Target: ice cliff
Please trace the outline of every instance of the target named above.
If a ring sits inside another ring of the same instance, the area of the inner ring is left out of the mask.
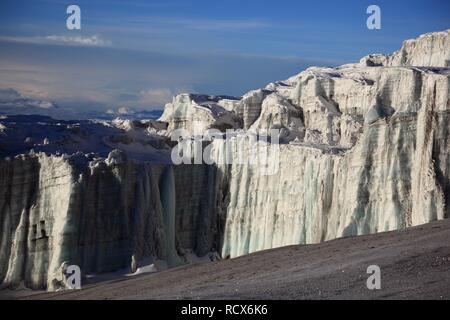
[[[272,83],[263,88],[249,92],[238,101],[216,101],[242,119],[242,129],[259,132],[271,129],[279,129],[281,133],[279,151],[269,155],[269,162],[278,164],[279,168],[274,175],[263,175],[257,164],[220,165],[220,160],[231,156],[233,163],[238,163],[237,144],[249,143],[219,139],[214,140],[214,157],[221,173],[223,202],[218,206],[224,210],[225,221],[221,257],[234,257],[259,250],[294,244],[313,243],[344,236],[350,236],[398,229],[420,224],[449,216],[450,187],[449,126],[450,34],[448,30],[424,35],[417,39],[405,41],[401,49],[391,55],[372,55],[365,57],[359,62],[334,68],[312,67],[286,80]],[[204,128],[213,128],[214,122],[204,122]]]
[[[365,234],[403,228],[450,216],[450,30],[423,35],[415,40],[406,40],[402,48],[391,55],[368,55],[358,62],[334,68],[312,67],[288,79],[272,83],[239,97],[184,94],[176,96],[166,107],[160,121],[60,121],[38,116],[7,116],[0,119],[0,280],[6,286],[16,286],[23,282],[26,287],[55,289],[62,287],[61,268],[66,263],[79,265],[85,274],[107,272],[129,267],[132,273],[146,261],[164,260],[170,267],[186,262],[192,254],[202,257],[218,250],[223,258],[234,257],[265,249],[294,244],[314,243],[339,237]],[[169,141],[175,129],[184,129],[193,136],[210,129],[238,129],[263,135],[273,129],[280,130],[279,143],[220,137],[201,146],[210,148],[213,164],[172,164],[169,153],[177,141]],[[267,158],[271,171],[257,163],[240,163],[238,150],[246,150],[249,156],[263,152]]]
[[[47,117],[35,116],[9,116],[1,119],[2,127],[0,134],[3,159],[0,163],[0,249],[0,278],[4,286],[15,287],[21,284],[32,289],[46,288],[51,290],[64,288],[63,268],[69,264],[77,264],[86,276],[121,270],[130,273],[147,264],[163,260],[170,267],[189,261],[189,252],[205,257],[215,246],[215,229],[208,224],[214,222],[215,217],[209,217],[214,200],[205,197],[214,175],[214,168],[203,165],[192,167],[171,165],[169,149],[164,138],[153,133],[167,126],[158,122],[118,120],[112,122],[72,121],[57,121]],[[184,224],[183,231],[176,237],[176,226]],[[187,210],[187,205],[192,206],[192,211]]]

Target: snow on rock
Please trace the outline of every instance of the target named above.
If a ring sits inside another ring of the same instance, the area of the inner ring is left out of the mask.
[[[110,122],[104,121],[93,121],[89,120],[71,121],[56,120],[49,117],[36,115],[32,116],[19,115],[15,116],[7,116],[0,120],[0,124],[5,127],[2,131],[3,135],[0,141],[0,156],[6,156],[29,152],[32,148],[36,152],[45,152],[51,154],[74,154],[78,152],[93,153],[105,158],[113,149],[120,149],[129,154],[132,158],[149,161],[170,163],[170,152],[166,144],[166,138],[156,134],[152,130],[159,125],[166,126],[152,120],[125,120],[117,119]]]

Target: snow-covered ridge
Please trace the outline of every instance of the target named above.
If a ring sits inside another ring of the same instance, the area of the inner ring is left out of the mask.
[[[124,151],[133,159],[149,162],[153,161],[170,163],[168,148],[165,143],[165,138],[156,133],[161,130],[165,130],[166,124],[153,120],[128,120],[116,119],[112,121],[96,121],[88,120],[72,121],[56,120],[49,117],[36,115],[35,116],[18,115],[14,116],[3,116],[0,120],[1,129],[0,156],[13,156],[30,152],[44,152],[50,155],[71,155],[79,152],[105,158],[112,150],[117,149]]]
[[[449,49],[450,45],[450,29],[443,31],[424,34],[415,39],[405,40],[401,49],[390,55],[385,55],[379,54],[367,56],[361,59],[360,63],[364,65],[371,66],[413,66],[424,67],[428,66],[435,67],[450,67],[450,53]]]
[[[450,45],[446,45],[450,38],[448,30],[443,32],[428,34],[416,40],[407,41],[401,50],[391,55],[370,55],[364,58],[358,63],[343,65],[335,68],[323,67],[311,67],[300,73],[285,80],[271,83],[264,88],[250,91],[241,98],[210,97],[203,95],[184,94],[175,97],[172,103],[167,104],[164,114],[159,120],[168,122],[167,136],[175,129],[182,128],[191,131],[203,132],[209,128],[230,129],[241,128],[247,130],[268,129],[281,129],[287,137],[287,141],[296,139],[302,142],[315,144],[340,145],[346,148],[353,146],[360,136],[364,123],[369,124],[381,119],[388,119],[406,113],[417,112],[423,98],[421,95],[424,79],[432,78],[436,80],[437,104],[445,108],[448,104],[447,80],[450,73],[449,68],[443,66],[450,53]],[[395,58],[401,52],[411,52],[408,59]],[[419,48],[423,47],[425,52],[421,56]]]

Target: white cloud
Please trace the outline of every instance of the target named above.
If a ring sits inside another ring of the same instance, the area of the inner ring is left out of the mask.
[[[119,114],[124,115],[134,114],[135,112],[134,110],[128,107],[122,106],[124,107],[120,107],[117,109],[117,113]]]
[[[50,35],[45,37],[46,41],[62,44],[74,45],[87,46],[107,46],[111,45],[111,41],[102,39],[100,36],[96,35],[89,36],[85,37],[81,36],[66,36]]]
[[[2,111],[9,110],[13,110],[17,108],[24,109],[30,108],[45,109],[53,109],[57,108],[55,104],[49,101],[41,100],[34,99],[22,96],[18,91],[11,88],[0,88],[0,110]]]
[[[55,35],[47,35],[49,36],[25,37],[17,37],[1,36],[0,41],[17,42],[24,43],[47,44],[65,45],[78,46],[89,46],[102,47],[109,46],[113,43],[109,40],[103,39],[100,35],[82,36],[77,36]]]
[[[160,106],[171,101],[173,96],[176,95],[170,89],[166,88],[154,88],[152,89],[144,90],[140,91],[139,96],[140,94],[140,102],[144,104],[149,104],[147,105],[152,106],[159,105]]]
[[[0,88],[0,100],[2,103],[5,102],[10,102],[21,98],[21,96],[19,92],[11,88]]]

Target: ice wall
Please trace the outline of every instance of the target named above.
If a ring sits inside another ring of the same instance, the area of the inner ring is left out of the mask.
[[[215,235],[209,232],[214,229],[208,222],[213,212],[209,206],[215,205],[214,192],[208,201],[199,201],[204,208],[183,206],[191,200],[181,190],[192,186],[194,190],[200,190],[197,199],[203,198],[202,190],[208,190],[207,184],[212,182],[207,179],[195,181],[183,180],[183,184],[176,183],[171,165],[146,164],[127,159],[125,154],[116,150],[105,159],[92,160],[81,154],[70,156],[49,156],[42,153],[20,156],[0,162],[0,225],[1,229],[0,246],[0,280],[3,286],[15,287],[22,283],[27,287],[35,289],[45,288],[52,290],[63,287],[62,270],[64,265],[77,264],[84,274],[104,273],[128,268],[130,272],[145,263],[157,259],[166,261],[169,266],[176,266],[185,261],[178,256],[188,249],[203,255],[211,251]],[[197,239],[193,243],[179,240],[178,235],[182,238]],[[208,169],[199,165],[199,171]],[[176,224],[183,219],[183,225]]]
[[[344,236],[359,235],[405,228],[448,217],[450,197],[449,152],[450,72],[449,68],[417,67],[408,65],[414,63],[442,65],[442,59],[448,55],[450,47],[441,44],[448,42],[448,31],[441,33],[425,36],[405,44],[409,57],[401,66],[374,64],[367,66],[352,64],[334,68],[313,67],[283,82],[271,84],[265,88],[274,92],[262,101],[263,111],[254,124],[255,128],[281,127],[294,133],[304,131],[304,136],[297,134],[297,139],[287,144],[279,144],[280,151],[271,156],[270,163],[279,163],[279,170],[274,175],[261,175],[259,164],[239,163],[236,145],[231,152],[226,147],[228,141],[214,140],[216,161],[228,157],[232,158],[233,165],[219,168],[225,178],[229,197],[221,207],[226,207],[226,220],[223,239],[222,257],[234,257],[265,249],[294,244],[315,243]],[[284,96],[302,114],[293,118],[300,124],[293,128],[286,116],[289,109],[275,111]],[[280,121],[284,115],[288,121]]]
[[[449,188],[448,126],[449,98],[449,72],[447,68],[417,67],[409,65],[433,56],[420,64],[429,66],[442,60],[448,53],[444,45],[448,32],[428,35],[406,44],[402,50],[413,53],[414,47],[441,48],[432,52],[424,49],[421,57],[418,52],[409,54],[410,59],[402,62],[370,65],[352,64],[334,68],[314,67],[284,81],[269,84],[266,88],[249,92],[240,101],[230,100],[223,104],[220,97],[214,100],[196,97],[190,105],[174,102],[173,109],[183,115],[183,128],[193,130],[194,121],[204,121],[204,129],[212,127],[215,120],[201,120],[204,110],[197,106],[212,101],[241,117],[243,129],[256,130],[282,129],[288,133],[277,151],[261,142],[256,151],[267,152],[269,158],[266,162],[278,165],[275,174],[267,175],[266,164],[240,163],[243,158],[250,158],[255,146],[247,141],[217,139],[213,142],[217,171],[213,173],[214,166],[195,167],[191,165],[179,170],[176,181],[207,179],[207,190],[195,187],[186,199],[198,199],[177,209],[177,222],[180,242],[196,248],[220,247],[223,257],[233,257],[264,249],[293,244],[314,243],[339,237],[393,230],[423,223],[448,216]],[[197,230],[193,232],[185,230],[186,219],[199,221],[209,233],[205,236]],[[175,127],[181,118],[167,120]],[[224,158],[231,158],[232,165],[222,164]],[[217,201],[217,205],[211,205],[210,197]],[[248,150],[242,157],[241,149]],[[184,231],[195,237],[187,237]]]
[[[448,150],[443,153],[431,151],[438,141],[435,137],[437,126],[435,121],[423,115],[427,113],[424,109],[417,115],[400,115],[390,118],[388,122],[381,120],[365,128],[357,145],[350,151],[329,150],[310,145],[292,144],[280,145],[280,152],[268,161],[279,162],[279,171],[272,175],[262,175],[257,164],[231,165],[226,174],[229,186],[223,248],[222,257],[234,257],[260,250],[294,244],[315,243],[344,236],[352,236],[399,229],[443,218],[450,195],[444,188],[435,173],[435,158],[442,158],[441,162],[445,163],[446,175],[442,180],[448,181]],[[224,141],[216,140],[217,150],[225,149]]]
[[[194,253],[201,257],[212,251],[220,251],[222,233],[219,229],[220,215],[217,207],[219,187],[217,183],[218,172],[216,166],[201,164],[183,164],[174,166],[175,182],[175,188],[177,193],[175,222],[176,228],[176,237],[179,248],[188,248],[192,249]]]

